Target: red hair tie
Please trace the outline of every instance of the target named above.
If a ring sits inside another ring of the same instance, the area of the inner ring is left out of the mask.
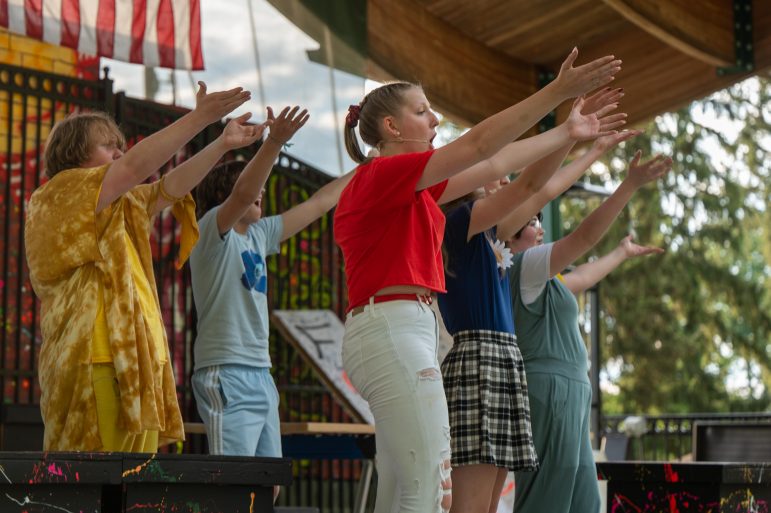
[[[348,112],[346,116],[346,125],[351,128],[355,128],[358,123],[360,115],[361,107],[360,105],[349,105]]]

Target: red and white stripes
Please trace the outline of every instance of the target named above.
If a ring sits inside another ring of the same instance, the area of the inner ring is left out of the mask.
[[[112,58],[118,60],[150,66],[194,70],[204,69],[201,42],[200,0],[0,0],[0,25],[11,32],[42,40],[52,44],[70,47],[81,53]]]

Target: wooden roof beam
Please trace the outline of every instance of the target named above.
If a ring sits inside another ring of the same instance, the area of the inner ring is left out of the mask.
[[[368,30],[368,56],[390,75],[399,79],[421,82],[433,106],[460,122],[471,125],[494,113],[522,100],[537,90],[537,71],[535,66],[514,59],[473,39],[449,24],[435,17],[419,4],[411,0],[368,0],[367,8]],[[390,77],[373,77],[381,79]]]
[[[734,50],[733,1],[728,0],[701,0],[697,2],[689,0],[604,0],[602,1],[626,19],[668,45],[679,50],[689,56],[712,66],[719,67],[732,67],[735,61]]]

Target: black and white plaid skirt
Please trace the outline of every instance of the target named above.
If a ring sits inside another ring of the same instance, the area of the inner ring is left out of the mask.
[[[532,438],[528,393],[523,359],[513,334],[488,330],[470,330],[457,333],[453,338],[453,345],[441,365],[449,413],[451,433],[452,465],[490,464],[513,471],[532,471],[538,469],[538,461]]]

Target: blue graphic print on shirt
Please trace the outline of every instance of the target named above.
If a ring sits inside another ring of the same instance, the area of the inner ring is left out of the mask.
[[[241,282],[245,288],[265,294],[267,290],[267,279],[265,263],[261,255],[251,250],[247,250],[240,253],[244,264],[245,270],[241,277]]]

